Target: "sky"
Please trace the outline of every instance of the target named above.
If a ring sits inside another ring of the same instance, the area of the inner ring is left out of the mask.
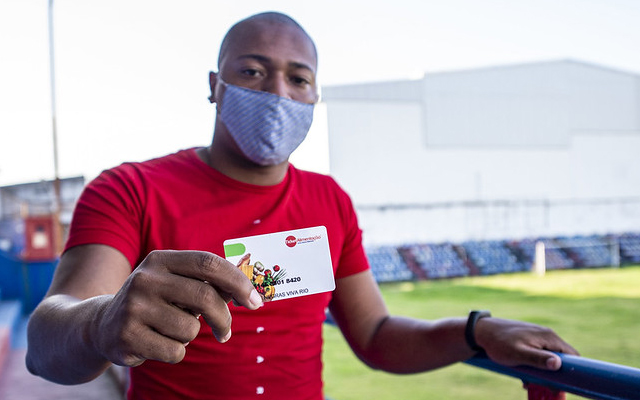
[[[374,0],[272,1],[152,0],[111,0],[107,1],[55,0],[53,7],[54,36],[55,102],[60,178],[82,175],[90,181],[101,171],[126,161],[140,161],[191,147],[208,145],[211,141],[215,107],[208,102],[208,72],[216,69],[218,46],[226,30],[238,20],[261,11],[273,10],[287,13],[301,23],[316,42],[319,53],[319,84],[323,86],[420,78],[427,73],[563,59],[573,59],[633,73],[640,74],[640,2],[635,0]],[[0,0],[0,186],[53,178],[52,107],[47,0]],[[329,173],[325,104],[319,103],[309,137],[290,159],[297,167]]]

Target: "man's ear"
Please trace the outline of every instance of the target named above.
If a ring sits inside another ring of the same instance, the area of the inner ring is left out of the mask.
[[[209,99],[210,103],[216,103],[217,101],[215,95],[215,88],[217,83],[218,77],[218,73],[217,73],[210,71],[209,74],[209,82],[211,94],[208,99]]]

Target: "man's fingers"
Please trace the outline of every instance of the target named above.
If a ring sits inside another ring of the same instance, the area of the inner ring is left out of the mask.
[[[232,300],[250,309],[255,310],[263,305],[262,299],[244,273],[238,268],[226,260],[212,253],[201,253],[199,265],[207,276],[211,275],[215,278],[206,280],[220,292],[232,297],[230,298],[225,298],[226,303]]]
[[[185,345],[184,344],[172,339],[152,330],[148,330],[138,338],[137,355],[141,360],[154,360],[174,364],[182,361],[186,353]],[[135,364],[138,365],[143,362],[140,362]]]
[[[233,300],[239,304],[253,310],[263,305],[261,298],[245,275],[235,266],[226,260],[212,253],[197,251],[154,251],[148,255],[148,261],[162,266],[171,273],[207,282],[221,293],[230,296],[226,301]]]
[[[562,353],[575,355],[579,355],[575,349],[561,339],[550,330],[545,328],[543,333],[535,339],[539,339],[533,343],[522,344],[518,347],[522,357],[521,364],[547,370],[556,371],[560,369],[563,362],[557,353]]]
[[[559,337],[555,340],[560,342],[553,346],[546,347],[546,349],[551,351],[547,352],[547,358],[545,362],[545,368],[549,370],[556,371],[560,369],[562,364],[562,361],[559,355],[554,353],[560,353],[574,355],[579,356],[579,352],[569,344],[563,341]]]
[[[552,352],[544,350],[530,349],[532,348],[522,351],[522,364],[530,366],[537,368],[555,371],[561,368],[561,361],[560,357]]]
[[[224,343],[229,339],[231,326],[231,315],[226,302],[221,296],[217,295],[211,297],[206,307],[203,307],[201,313],[204,320],[211,328],[214,335],[219,342]]]
[[[557,353],[561,353],[575,355],[579,355],[578,351],[563,340],[552,330],[547,328],[542,335],[542,343],[537,343],[533,350],[535,353],[535,366],[539,368],[555,371],[559,370],[563,362]]]
[[[201,325],[199,320],[188,310],[183,309],[176,305],[166,304],[164,306],[155,308],[149,311],[151,315],[147,316],[147,325],[162,335],[181,343],[186,343],[191,341],[196,337],[200,330]]]
[[[181,276],[172,276],[172,282],[159,288],[160,295],[172,310],[166,311],[181,314],[175,316],[175,321],[165,322],[167,318],[163,315],[159,316],[160,320],[156,321],[165,328],[154,328],[166,335],[182,342],[189,342],[197,335],[197,331],[189,333],[185,332],[179,333],[174,331],[180,328],[181,323],[188,325],[193,329],[194,324],[200,325],[198,320],[192,317],[196,315],[201,315],[205,321],[211,328],[214,335],[219,342],[226,342],[230,335],[231,315],[227,305],[228,301],[227,297],[209,283]]]
[[[556,371],[560,369],[562,364],[560,357],[555,354],[551,356],[545,361],[545,365],[547,369],[552,371]]]
[[[578,355],[577,351],[557,335],[552,329],[530,323],[493,318],[483,318],[480,323],[476,325],[476,339],[485,349],[491,359],[501,364],[508,366],[524,365],[554,371],[561,368],[562,361],[558,353]]]

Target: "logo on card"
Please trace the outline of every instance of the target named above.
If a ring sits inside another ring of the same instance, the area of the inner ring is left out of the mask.
[[[295,237],[296,236],[289,235],[285,240],[285,244],[289,247],[293,247],[296,245],[297,241]]]
[[[285,243],[287,246],[292,248],[298,244],[311,243],[322,238],[322,236],[321,235],[317,235],[309,237],[297,238],[293,235],[289,235],[285,240]]]

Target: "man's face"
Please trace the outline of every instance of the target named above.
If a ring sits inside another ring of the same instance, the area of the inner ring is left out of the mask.
[[[218,76],[227,83],[260,91],[268,92],[305,103],[315,103],[318,99],[316,80],[317,59],[314,46],[306,34],[294,26],[257,21],[246,23],[242,30],[237,31],[230,39],[228,46],[220,61],[220,72],[211,76],[211,87],[215,102],[221,101],[224,88],[218,83]]]

